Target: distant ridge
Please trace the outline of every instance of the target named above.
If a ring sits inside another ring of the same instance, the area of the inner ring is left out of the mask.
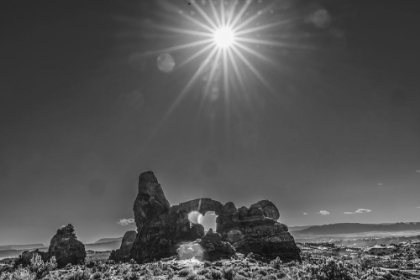
[[[305,226],[289,226],[288,228],[289,232],[292,232],[299,231],[315,226],[313,225],[309,225]]]
[[[302,230],[296,231],[294,232],[300,234],[315,235],[343,234],[348,234],[357,233],[377,231],[378,232],[393,232],[415,230],[420,230],[420,222],[412,222],[408,223],[381,224],[372,224],[350,223],[341,223],[325,225],[317,226],[312,226]]]
[[[23,245],[1,245],[0,247],[0,251],[13,250],[29,250],[34,249],[43,248],[46,246],[42,244],[25,244]]]
[[[94,243],[94,244],[103,243],[113,242],[117,241],[121,242],[123,237],[116,237],[114,238],[104,238],[100,239],[95,242]]]

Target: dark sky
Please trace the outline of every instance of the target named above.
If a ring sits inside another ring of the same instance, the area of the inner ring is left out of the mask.
[[[199,197],[209,197],[224,202],[233,201],[237,207],[268,198],[278,206],[281,214],[280,221],[288,225],[325,224],[339,222],[385,222],[420,221],[420,84],[419,73],[420,55],[419,18],[415,6],[416,0],[326,1],[276,1],[272,12],[255,25],[291,19],[288,24],[258,34],[293,45],[288,47],[249,46],[273,61],[274,67],[250,54],[249,59],[275,90],[270,91],[244,67],[245,92],[238,84],[230,89],[229,104],[224,93],[211,99],[203,97],[204,79],[198,79],[173,110],[168,111],[206,56],[202,56],[183,67],[165,74],[157,66],[158,54],[142,55],[148,52],[189,42],[187,37],[156,29],[156,24],[184,28],[188,25],[179,14],[166,10],[160,1],[10,1],[2,3],[0,22],[0,234],[0,244],[47,242],[62,224],[73,223],[82,242],[91,242],[103,237],[119,236],[135,226],[120,226],[118,220],[133,218],[132,207],[137,191],[138,174],[148,170],[154,171],[172,205]],[[200,47],[171,53],[177,64],[197,51]],[[272,1],[253,1],[249,9],[251,15]],[[194,9],[182,0],[167,0],[188,12]],[[366,213],[343,214],[359,210]]]

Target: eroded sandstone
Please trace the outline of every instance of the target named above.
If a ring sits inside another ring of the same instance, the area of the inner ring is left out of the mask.
[[[280,257],[283,261],[300,260],[299,250],[286,225],[279,223],[280,214],[276,206],[270,200],[262,200],[250,206],[237,209],[233,202],[229,202],[224,205],[217,201],[207,198],[197,199],[171,206],[165,196],[161,186],[152,171],[141,173],[139,180],[138,195],[135,201],[133,209],[138,232],[130,254],[133,259],[141,263],[155,260],[183,253],[185,258],[186,253],[179,249],[182,244],[201,244],[204,250],[203,254],[206,258],[211,259],[230,255],[230,244],[238,252],[246,254],[251,252],[270,259]],[[204,215],[209,211],[214,211],[217,216],[217,233],[211,232],[205,237],[203,225],[192,223],[188,218],[188,214],[195,210]],[[219,246],[220,252],[216,248],[208,249],[199,242],[210,241],[210,239],[218,244],[229,244],[229,246]]]

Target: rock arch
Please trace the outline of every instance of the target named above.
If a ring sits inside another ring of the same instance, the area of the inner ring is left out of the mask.
[[[181,244],[201,239],[204,235],[204,227],[200,224],[191,224],[187,215],[192,211],[197,211],[203,215],[210,211],[214,211],[217,216],[216,223],[216,231],[221,237],[222,241],[230,242],[236,249],[236,251],[246,254],[250,252],[256,253],[268,258],[275,258],[279,256],[283,261],[294,260],[300,260],[299,250],[293,238],[288,231],[287,226],[278,222],[280,214],[276,206],[270,200],[263,200],[251,205],[249,209],[245,207],[236,208],[235,204],[231,202],[224,204],[209,198],[200,198],[170,206],[161,187],[152,171],[141,173],[139,180],[139,193],[135,201],[133,209],[138,232],[130,254],[133,259],[141,263],[172,256],[177,254],[177,250]]]

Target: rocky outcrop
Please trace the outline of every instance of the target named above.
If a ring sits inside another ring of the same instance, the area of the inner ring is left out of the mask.
[[[278,209],[271,201],[263,200],[251,205],[249,209],[245,207],[237,208],[231,201],[223,205],[219,202],[208,198],[196,199],[170,207],[169,202],[165,197],[164,193],[153,172],[149,171],[140,175],[138,189],[139,193],[135,201],[133,209],[138,232],[130,254],[133,259],[141,263],[172,256],[178,253],[186,255],[188,251],[178,250],[181,245],[190,244],[197,248],[194,244],[206,248],[203,252],[203,258],[214,259],[218,257],[231,255],[231,251],[225,242],[229,242],[238,252],[246,254],[252,252],[267,258],[275,258],[279,256],[283,261],[300,260],[299,251],[293,238],[289,233],[286,225],[277,222],[280,216]],[[209,211],[214,211],[217,216],[217,233],[211,232],[204,237],[204,229],[202,225],[188,219],[188,214],[196,210],[203,215]],[[192,248],[191,255],[196,254]]]
[[[33,257],[36,254],[40,255],[41,259],[45,262],[54,256],[56,258],[57,266],[58,268],[62,268],[68,264],[83,264],[86,257],[86,254],[84,244],[77,239],[74,228],[71,224],[69,224],[57,230],[57,233],[53,237],[50,242],[48,252],[39,251],[38,249],[33,251],[24,251],[19,257],[15,263],[17,265],[21,264],[24,266],[30,264]]]
[[[223,240],[230,242],[235,248],[237,252],[245,254],[253,253],[269,259],[280,257],[283,261],[300,260],[300,251],[293,238],[290,234],[286,225],[276,222],[280,215],[278,209],[273,203],[267,200],[263,200],[251,205],[250,208],[243,207],[236,209],[235,205],[231,202],[225,204],[217,218],[217,230],[221,235]]]
[[[213,261],[218,260],[222,258],[229,258],[235,255],[236,251],[234,247],[228,242],[222,241],[220,234],[214,232],[211,228],[202,238],[190,243],[182,244],[177,251],[179,260],[195,258],[202,261],[205,260]]]
[[[83,263],[86,257],[86,253],[84,244],[77,239],[74,228],[70,223],[68,225],[58,229],[56,235],[54,235],[50,242],[48,253],[50,257],[55,256],[57,263],[58,268],[63,267],[68,264],[79,264]]]
[[[128,231],[124,234],[120,248],[116,250],[112,250],[111,254],[110,255],[109,260],[112,260],[116,262],[121,262],[119,261],[125,262],[130,260],[131,258],[130,253],[134,242],[136,238],[137,232],[133,230],[132,231]]]
[[[193,241],[204,236],[204,229],[202,225],[191,223],[188,218],[188,213],[193,210],[198,210],[201,206],[209,208],[212,203],[216,203],[217,207],[222,207],[214,200],[204,199],[202,203],[198,200],[177,205],[170,207],[161,187],[153,173],[150,171],[141,174],[139,180],[139,193],[135,201],[133,209],[137,228],[137,235],[131,251],[131,257],[138,262],[146,262],[158,259],[172,256],[177,254],[176,249],[183,243]]]

